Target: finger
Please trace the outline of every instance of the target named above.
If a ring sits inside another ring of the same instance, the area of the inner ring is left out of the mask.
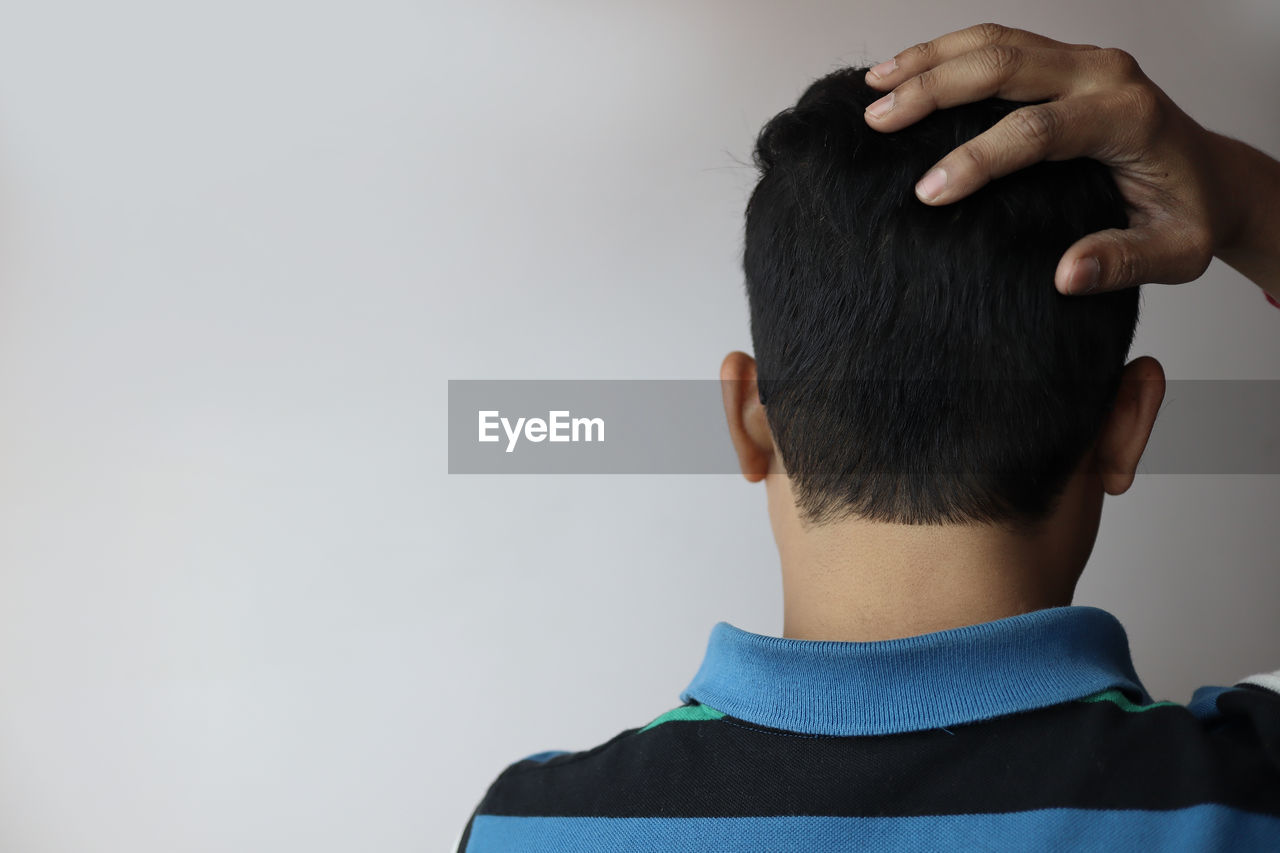
[[[1207,268],[1212,254],[1195,233],[1186,228],[1141,226],[1127,229],[1108,229],[1087,235],[1070,246],[1060,260],[1055,272],[1054,285],[1059,292],[1070,295],[1108,292],[1147,283],[1178,284],[1198,278]],[[1092,269],[1096,278],[1089,276]]]
[[[1095,64],[1084,61],[1080,53],[1036,47],[989,45],[946,61],[901,83],[889,94],[867,108],[868,121],[874,128],[883,132],[895,131],[915,122],[936,110],[996,97],[1026,102],[1060,98],[1072,93]]]
[[[917,44],[898,53],[893,58],[872,68],[866,75],[866,82],[873,87],[884,89],[897,85],[912,76],[968,52],[988,45],[999,44],[1023,47],[1055,48],[1061,50],[1073,50],[1096,49],[1096,46],[1066,43],[1029,31],[990,23],[983,23],[945,34],[935,39]]]
[[[917,185],[916,192],[920,200],[932,205],[946,204],[968,196],[991,181],[1042,160],[1062,160],[1091,155],[1107,146],[1116,132],[1104,117],[1123,107],[1129,101],[1115,93],[1096,93],[1063,100],[1023,106],[1006,115],[990,128],[951,151],[929,170]]]

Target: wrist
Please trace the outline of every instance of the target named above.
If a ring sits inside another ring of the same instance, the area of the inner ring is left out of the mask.
[[[1207,165],[1211,184],[1209,191],[1213,200],[1213,254],[1221,260],[1248,244],[1247,227],[1253,216],[1254,198],[1248,179],[1247,157],[1241,149],[1249,147],[1242,142],[1213,131],[1205,130],[1204,161]]]
[[[1272,297],[1280,299],[1280,207],[1276,203],[1280,196],[1280,163],[1244,142],[1206,130],[1206,147],[1203,153],[1211,184],[1214,255],[1250,279]]]

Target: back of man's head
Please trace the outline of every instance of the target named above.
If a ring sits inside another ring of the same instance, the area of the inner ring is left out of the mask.
[[[914,197],[914,182],[947,153],[990,127],[1021,104],[996,99],[940,110],[897,132],[883,133],[867,126],[863,108],[883,95],[864,84],[865,68],[844,68],[813,83],[796,104],[770,120],[758,136],[755,161],[762,174],[747,206],[744,262],[759,386],[770,426],[805,520],[818,523],[850,515],[896,523],[1034,522],[1044,518],[1105,420],[1133,337],[1138,311],[1138,289],[1085,296],[1063,296],[1052,284],[1057,261],[1072,242],[1093,231],[1128,225],[1124,202],[1107,167],[1088,159],[1038,163],[992,182],[961,201],[931,208]]]

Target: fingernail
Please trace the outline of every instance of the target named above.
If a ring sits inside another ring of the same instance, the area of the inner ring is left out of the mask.
[[[926,200],[934,200],[947,185],[947,174],[944,168],[934,168],[917,184],[916,191],[919,196]]]
[[[891,59],[880,63],[870,68],[868,73],[874,78],[878,79],[888,75],[897,69],[897,64],[896,59]]]
[[[1100,279],[1100,263],[1095,257],[1079,259],[1072,266],[1070,293],[1087,294],[1096,289]]]
[[[878,118],[883,116],[894,107],[895,94],[892,92],[887,95],[870,104],[865,111]]]

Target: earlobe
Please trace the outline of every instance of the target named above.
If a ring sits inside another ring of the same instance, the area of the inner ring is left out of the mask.
[[[1113,408],[1104,426],[1098,441],[1097,450],[1099,472],[1105,492],[1112,495],[1122,494],[1132,486],[1138,465],[1148,441],[1164,395],[1165,379],[1163,368],[1157,360],[1149,356],[1142,356],[1126,365],[1123,371]]]
[[[759,482],[768,472],[773,453],[773,445],[764,409],[759,400],[756,385],[756,363],[751,356],[739,351],[728,353],[723,362],[720,373],[722,396],[730,438],[735,450],[743,476],[750,482]]]

